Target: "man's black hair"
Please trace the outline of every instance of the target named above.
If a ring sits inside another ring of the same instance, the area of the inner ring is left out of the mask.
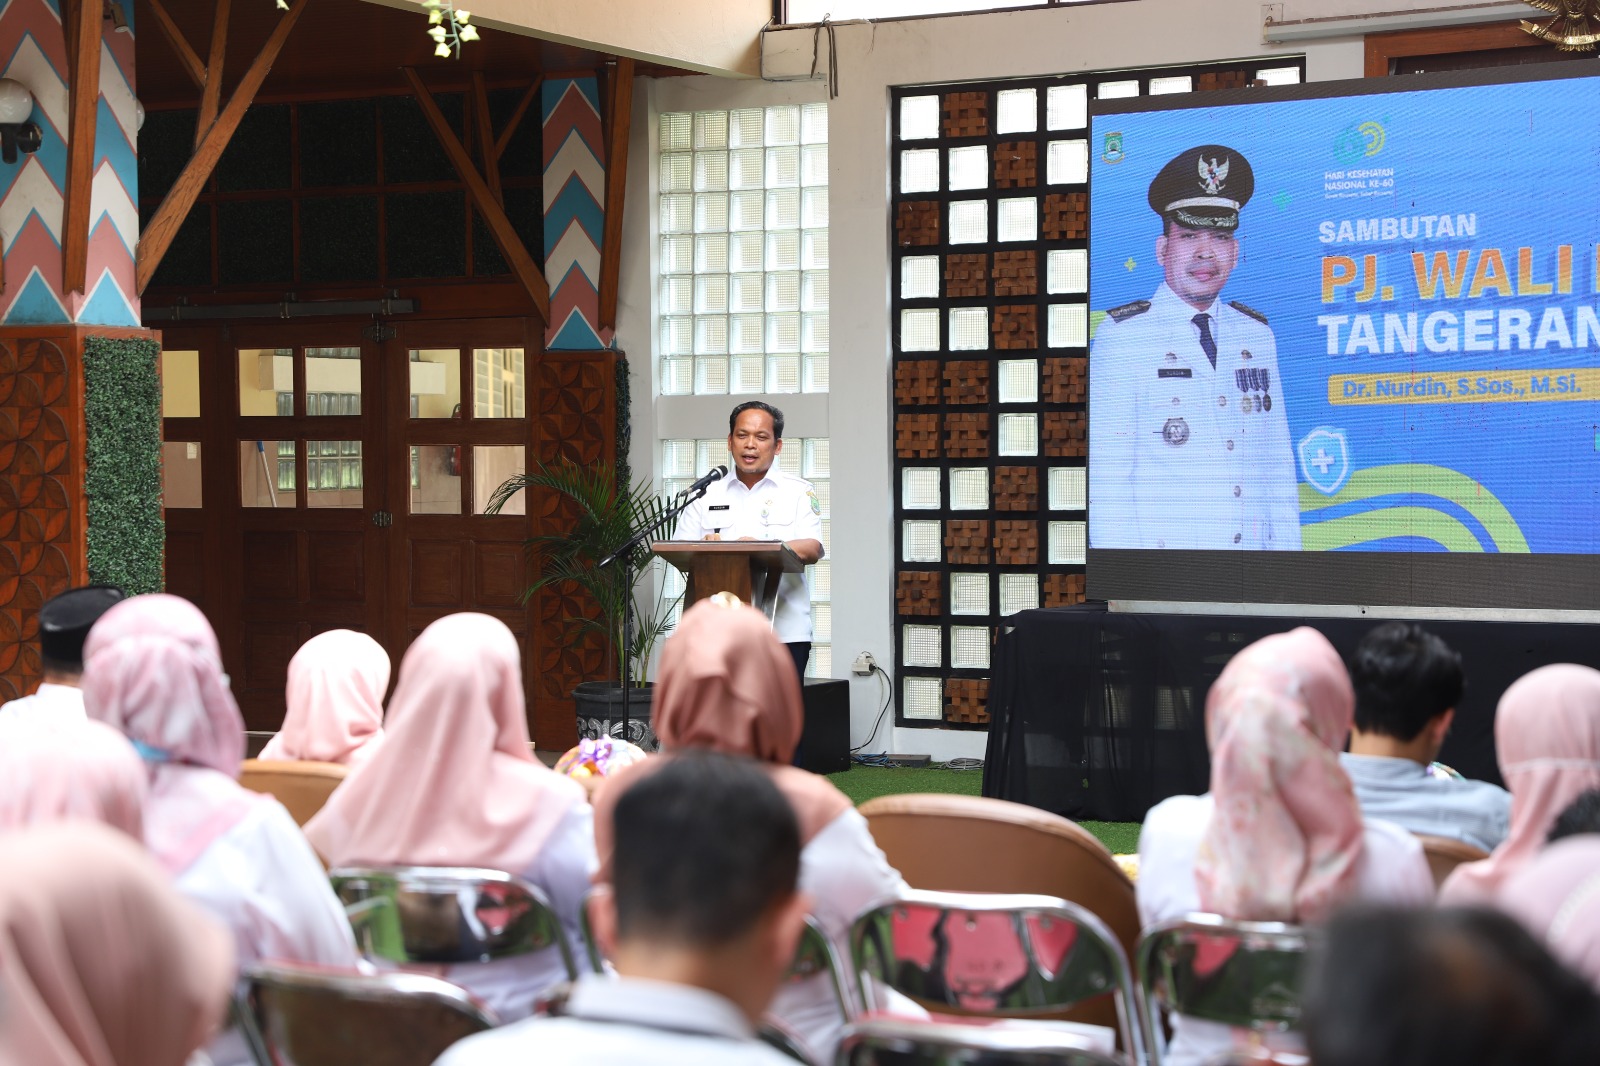
[[[1600,789],[1590,789],[1577,796],[1557,817],[1547,835],[1547,844],[1574,835],[1600,833]]]
[[[1305,982],[1304,1020],[1310,1059],[1319,1066],[1482,1066],[1573,1066],[1594,1061],[1600,1042],[1600,997],[1512,918],[1489,909],[1407,909],[1388,907],[1355,907],[1335,916],[1326,928],[1322,948],[1312,955]]]
[[[772,418],[774,438],[778,440],[782,440],[784,427],[784,415],[781,410],[767,403],[760,401],[747,401],[736,406],[730,415],[729,422],[729,428],[730,436],[734,433],[738,417],[743,413],[750,410],[757,410],[768,414]]]
[[[1357,647],[1350,670],[1355,696],[1354,725],[1363,732],[1381,734],[1405,741],[1414,740],[1432,718],[1459,705],[1465,687],[1461,656],[1438,637],[1412,622],[1392,621],[1372,629]]]
[[[620,941],[636,937],[688,946],[715,947],[743,936],[776,904],[790,897],[796,889],[800,849],[799,830],[793,810],[763,769],[751,759],[706,752],[684,752],[636,782],[619,798],[614,815],[613,885]]]

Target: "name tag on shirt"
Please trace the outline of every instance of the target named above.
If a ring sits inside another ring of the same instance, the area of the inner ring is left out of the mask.
[[[722,504],[724,505],[711,505],[707,507],[708,511],[726,511],[730,509],[730,505]]]
[[[1193,374],[1192,369],[1186,368],[1158,368],[1158,378],[1192,378]]]

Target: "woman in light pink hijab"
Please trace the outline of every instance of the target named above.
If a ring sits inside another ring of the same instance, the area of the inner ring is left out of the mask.
[[[304,831],[330,866],[371,865],[464,866],[495,869],[523,877],[544,892],[566,929],[575,958],[583,958],[580,913],[594,859],[592,816],[582,787],[548,769],[530,754],[519,643],[503,623],[487,615],[464,613],[440,618],[419,635],[403,658],[386,725],[386,739],[377,753],[334,792]],[[468,987],[506,1019],[529,1014],[536,994],[567,977],[555,951],[450,969],[449,978]]]
[[[239,965],[265,958],[352,968],[358,962],[351,928],[318,860],[288,812],[275,799],[247,791],[236,781],[244,750],[244,725],[222,669],[215,635],[201,612],[189,602],[170,595],[147,595],[123,601],[99,619],[87,637],[82,687],[88,716],[122,730],[146,764],[150,785],[144,819],[146,844],[182,893],[207,909],[233,933]],[[211,1051],[218,1064],[245,1061],[245,1051],[232,1034]]]
[[[0,832],[42,823],[70,820],[97,821],[117,829],[143,844],[143,810],[149,785],[143,763],[124,735],[104,724],[93,720],[57,729],[17,729],[7,731],[0,741]]]
[[[0,948],[0,1063],[31,1066],[180,1066],[205,1043],[224,1016],[235,970],[227,933],[173,890],[161,870],[123,835],[101,826],[81,822],[0,834]]]
[[[1554,842],[1503,881],[1495,904],[1519,920],[1533,935],[1541,939],[1555,955],[1600,991],[1600,834],[1579,834]]]
[[[1147,927],[1200,910],[1238,920],[1310,923],[1324,918],[1340,903],[1356,898],[1420,904],[1432,899],[1433,883],[1419,842],[1396,825],[1363,818],[1351,784],[1337,760],[1353,721],[1354,695],[1348,675],[1335,649],[1317,630],[1303,627],[1257,641],[1234,656],[1211,689],[1206,704],[1207,736],[1212,758],[1210,794],[1166,799],[1148,813],[1139,839],[1140,873],[1136,888],[1142,923]],[[1229,1049],[1237,1037],[1228,1027],[1179,1016],[1165,1063],[1181,1065],[1201,1062]]]
[[[286,715],[282,727],[257,757],[262,760],[317,761],[343,764],[353,771],[368,760],[383,740],[383,700],[390,678],[391,666],[388,654],[367,634],[339,628],[319,634],[303,644],[289,663],[286,693]]]
[[[602,865],[600,880],[607,879],[613,842],[613,816],[619,796],[635,781],[681,750],[706,749],[758,759],[795,810],[803,844],[799,888],[811,896],[813,917],[836,942],[844,943],[853,918],[874,903],[898,895],[907,886],[874,842],[866,823],[851,802],[828,779],[790,765],[802,734],[804,716],[800,686],[790,653],[761,611],[729,599],[706,599],[689,609],[664,645],[653,699],[652,724],[666,754],[628,767],[603,782],[595,798],[595,832]],[[842,1026],[832,992],[816,980],[783,986],[769,1012],[810,1049],[816,1062],[832,1062]]]
[[[1534,670],[1509,686],[1498,704],[1495,725],[1497,760],[1513,801],[1509,834],[1487,859],[1457,867],[1440,889],[1440,902],[1454,905],[1489,902],[1502,883],[1541,850],[1553,821],[1580,793],[1600,786],[1600,671],[1573,664],[1555,664]]]

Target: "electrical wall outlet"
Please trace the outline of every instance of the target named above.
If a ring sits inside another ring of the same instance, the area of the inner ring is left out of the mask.
[[[878,665],[869,651],[862,651],[855,659],[852,665],[852,674],[859,676],[870,676]]]

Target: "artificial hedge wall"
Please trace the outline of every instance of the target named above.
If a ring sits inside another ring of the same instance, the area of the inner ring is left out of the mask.
[[[87,559],[90,582],[118,585],[131,595],[162,590],[165,533],[161,497],[161,394],[158,367],[160,344],[149,339],[120,339],[90,336],[84,342],[86,449],[85,487],[87,498]]]
[[[625,354],[619,352],[616,357],[615,372],[616,441],[615,482],[618,486],[631,486],[633,482],[630,459],[631,439],[631,388],[629,363]]]

